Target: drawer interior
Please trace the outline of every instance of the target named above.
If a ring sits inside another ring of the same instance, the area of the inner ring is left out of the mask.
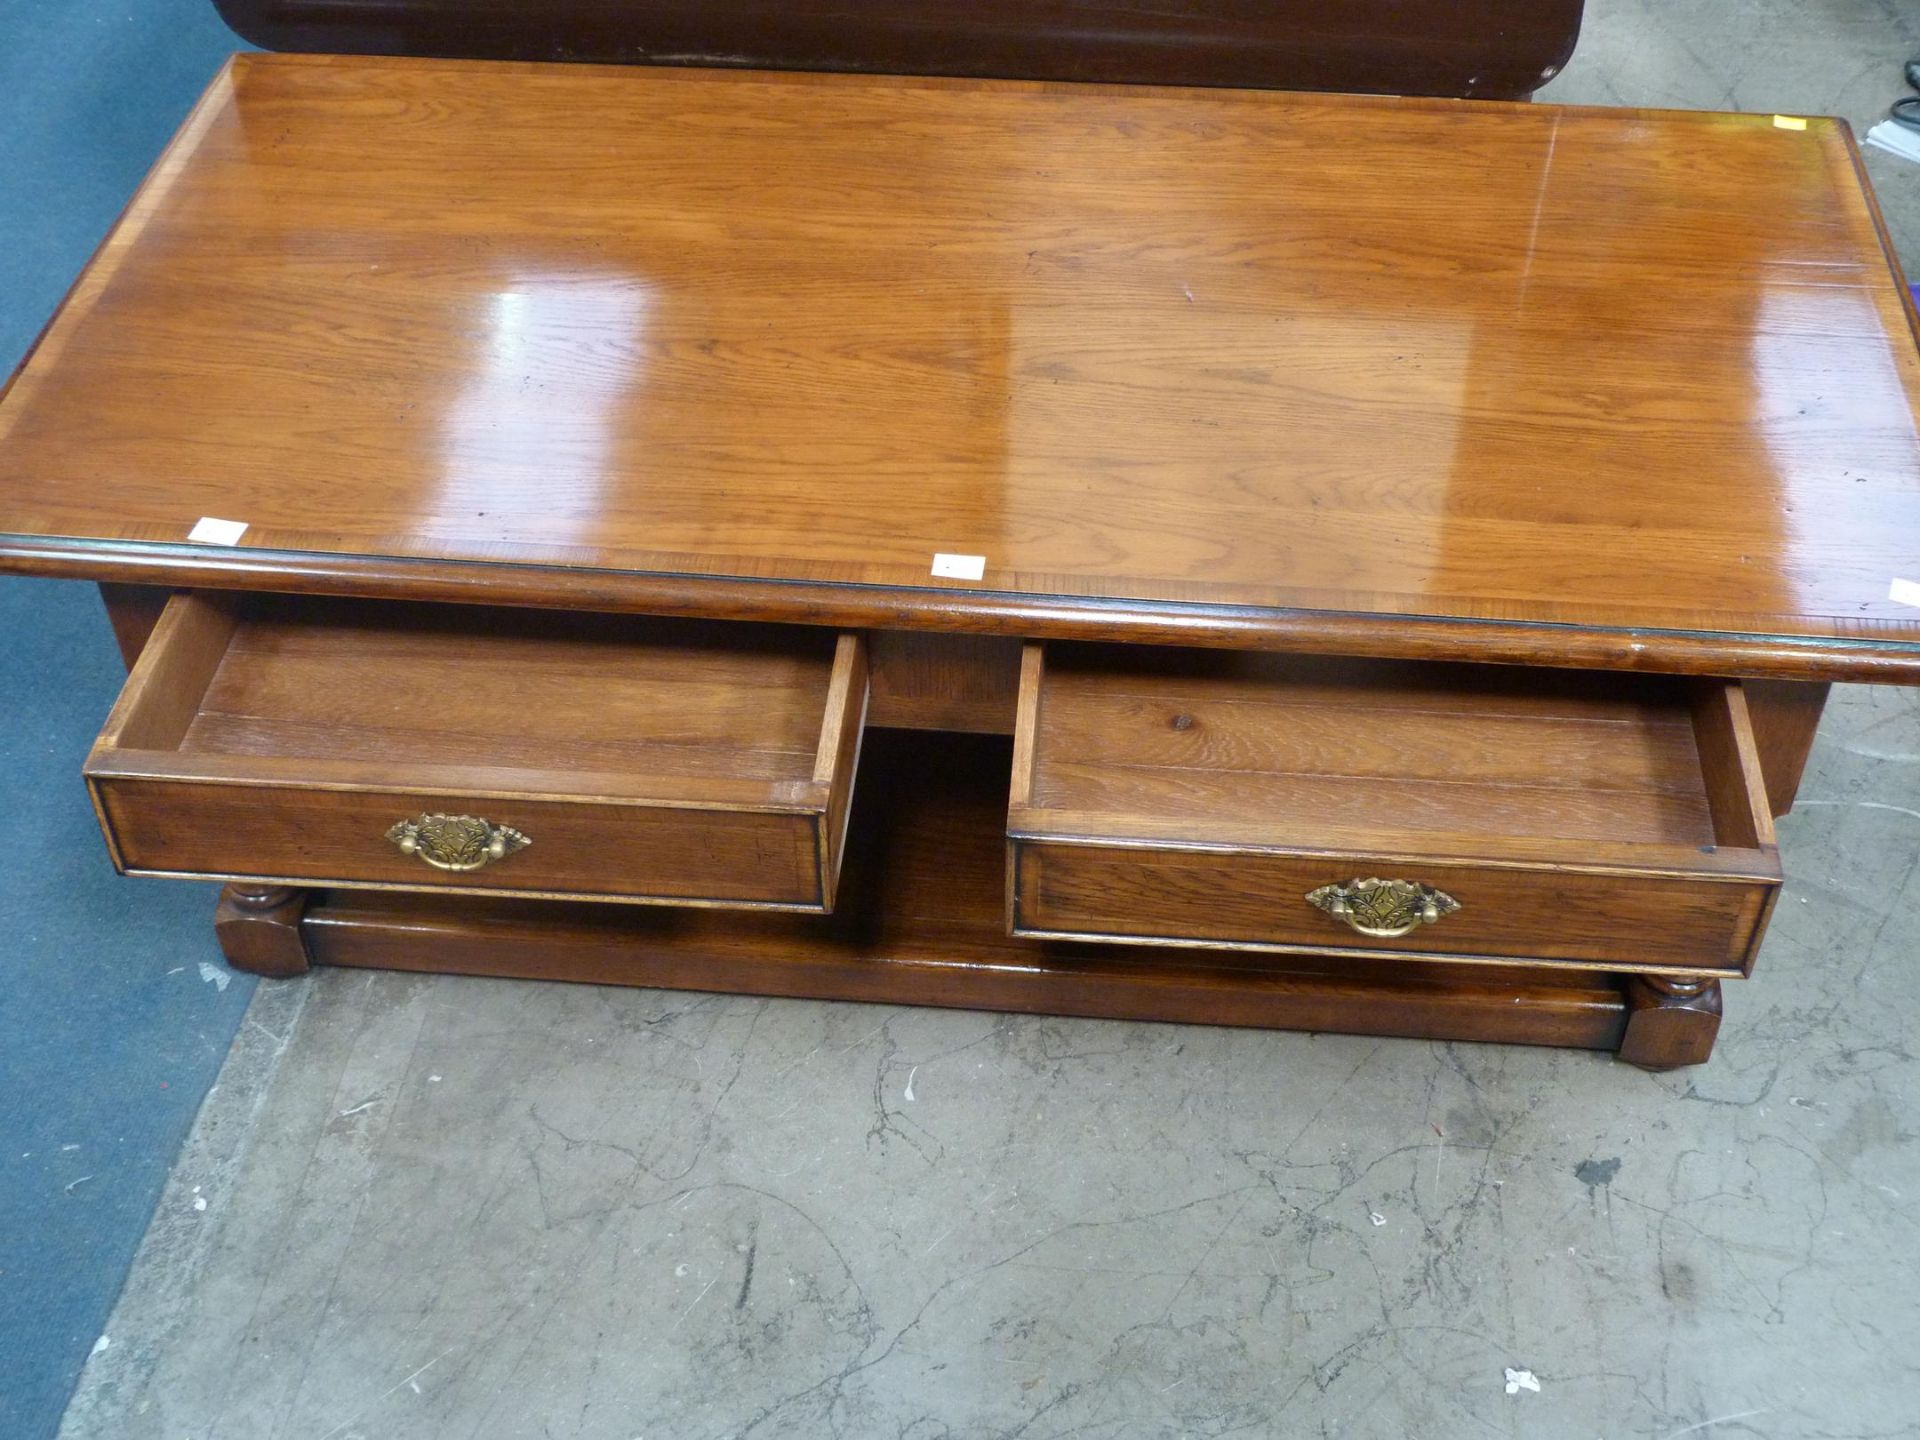
[[[165,671],[140,690],[113,739],[119,748],[299,760],[309,775],[360,764],[575,773],[618,795],[649,794],[664,776],[725,777],[805,783],[813,777],[832,677],[836,636],[814,629],[265,596],[227,598],[186,596]]]
[[[115,857],[123,869],[333,883],[476,888],[666,903],[830,905],[864,718],[866,679],[862,639],[822,629],[280,596],[185,594],[169,602],[86,766]],[[386,825],[409,814],[479,813],[534,837],[530,847],[477,874],[445,873],[382,841]]]
[[[1738,686],[1676,678],[1307,657],[1067,645],[1030,649],[1023,703],[1026,772],[1015,777],[1015,829],[1049,815],[1062,828],[1098,835],[1229,844],[1301,844],[1374,852],[1383,848],[1440,854],[1594,855],[1594,847],[1647,847],[1683,857],[1721,848],[1751,849],[1773,844],[1771,822],[1739,737]]]

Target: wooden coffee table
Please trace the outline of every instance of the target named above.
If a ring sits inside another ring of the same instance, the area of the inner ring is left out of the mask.
[[[227,880],[215,926],[234,965],[279,976],[330,963],[1007,1009],[1614,1048],[1647,1066],[1704,1060],[1719,1023],[1720,981],[1749,974],[1781,877],[1772,820],[1790,806],[1829,681],[1920,684],[1920,477],[1913,317],[1844,124],[1821,119],[1026,83],[242,55],[215,82],[0,401],[0,566],[100,582],[133,674],[86,767],[109,847],[123,871]]]

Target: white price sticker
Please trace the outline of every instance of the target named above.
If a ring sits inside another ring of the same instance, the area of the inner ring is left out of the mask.
[[[984,574],[985,556],[944,553],[936,553],[933,557],[931,574],[936,577],[976,580],[982,579]]]
[[[196,542],[221,545],[232,545],[237,543],[248,528],[246,523],[203,516],[190,530],[188,540]]]

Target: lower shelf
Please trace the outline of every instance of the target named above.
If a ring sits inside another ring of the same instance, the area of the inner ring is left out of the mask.
[[[1675,999],[1614,976],[1537,969],[1047,943],[1014,939],[1005,934],[1005,798],[1010,756],[1004,737],[876,730],[863,757],[839,903],[830,917],[347,892],[316,894],[299,924],[306,951],[314,963],[656,987],[1117,1018],[1615,1049],[1650,1067],[1704,1060],[1718,1020],[1718,992]]]

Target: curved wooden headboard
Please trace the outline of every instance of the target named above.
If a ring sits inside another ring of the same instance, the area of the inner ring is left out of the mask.
[[[246,39],[268,49],[991,76],[1511,98],[1527,97],[1565,64],[1578,36],[1584,0],[214,0],[222,16]]]

